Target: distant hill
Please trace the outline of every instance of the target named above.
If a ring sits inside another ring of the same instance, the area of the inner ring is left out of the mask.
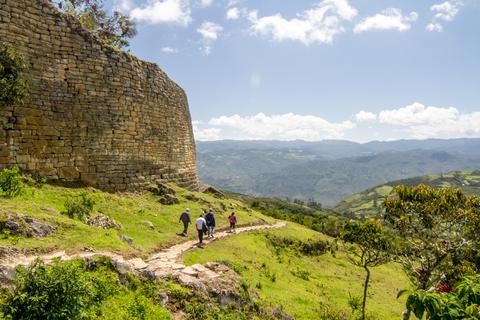
[[[350,196],[345,199],[333,209],[340,214],[352,217],[362,218],[377,217],[381,216],[383,212],[382,203],[384,197],[390,193],[394,186],[401,185],[415,186],[420,184],[424,184],[436,188],[458,188],[463,190],[468,194],[480,194],[480,171],[458,171],[437,175],[426,175],[387,183],[378,186]]]
[[[364,144],[333,140],[317,142],[293,141],[289,142],[275,141],[221,141],[197,143],[197,158],[199,175],[201,180],[225,190],[257,196],[276,197],[305,200],[312,199],[321,203],[326,207],[332,207],[347,196],[387,182],[429,174],[458,170],[480,170],[480,139],[455,139],[453,140],[404,140],[388,142],[372,142]]]

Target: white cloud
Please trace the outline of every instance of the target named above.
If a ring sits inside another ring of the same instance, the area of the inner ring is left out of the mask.
[[[447,138],[470,137],[480,137],[480,112],[476,112],[463,114],[457,109],[453,107],[442,107],[426,106],[423,104],[416,102],[411,105],[397,109],[381,111],[378,117],[380,123],[405,127],[405,130],[410,138]]]
[[[130,11],[130,16],[137,21],[143,21],[154,24],[159,24],[163,23],[170,24],[174,24],[183,26],[187,26],[192,22],[191,11],[188,0],[152,0],[142,7],[137,7]]]
[[[202,24],[197,30],[197,32],[201,34],[204,39],[208,41],[215,41],[218,39],[219,35],[223,30],[223,28],[219,25],[213,22],[207,21],[206,21],[202,23]]]
[[[234,7],[228,9],[226,13],[226,19],[229,20],[236,20],[240,18],[240,10],[238,8]]]
[[[445,2],[438,4],[432,5],[430,9],[431,11],[435,13],[435,14],[434,18],[446,21],[452,21],[459,11],[461,6],[464,4],[458,1],[445,1]]]
[[[442,32],[443,30],[443,26],[441,24],[437,23],[431,23],[427,25],[426,28],[427,31],[431,31]]]
[[[205,8],[211,6],[213,4],[213,0],[200,0],[200,3],[199,3],[201,7]]]
[[[202,23],[202,24],[197,30],[197,32],[201,34],[203,39],[203,44],[200,48],[200,52],[204,55],[208,55],[211,53],[212,49],[212,44],[218,39],[220,34],[223,30],[223,27],[213,22],[207,21],[206,21]]]
[[[357,122],[374,122],[377,120],[377,116],[376,114],[371,112],[367,112],[362,110],[355,115],[355,118]]]
[[[170,47],[164,47],[161,49],[163,53],[169,54],[178,53],[178,49]]]
[[[439,22],[449,22],[453,20],[458,13],[460,9],[463,5],[463,3],[459,1],[445,1],[445,2],[437,4],[431,6],[430,9],[434,15],[431,23],[427,25],[426,30],[439,32],[443,31],[443,25]]]
[[[380,111],[379,118],[380,123],[405,126],[423,124],[436,125],[455,120],[459,115],[459,111],[455,108],[451,107],[447,108],[441,108],[430,106],[426,106],[418,102],[412,104],[398,109]]]
[[[380,13],[373,16],[368,17],[364,19],[358,24],[354,28],[354,32],[357,33],[373,30],[390,30],[405,31],[411,29],[411,23],[418,19],[418,15],[415,11],[407,15],[403,15],[401,9],[395,8],[388,8]]]
[[[252,25],[251,30],[253,34],[270,38],[279,42],[290,40],[291,41],[298,41],[308,46],[315,43],[331,43],[336,35],[345,31],[342,22],[352,20],[358,13],[356,9],[351,6],[347,0],[324,0],[311,9],[298,14],[297,17],[289,20],[285,18],[280,14],[262,17],[258,17],[258,12],[254,11],[250,12],[249,19]]]
[[[199,121],[192,121],[192,125],[194,136],[196,140],[210,141],[215,140],[220,140],[221,138],[221,130],[217,128],[209,128],[201,129],[200,127],[202,123]]]
[[[221,127],[224,129],[222,138],[247,139],[268,139],[291,140],[300,139],[312,141],[326,139],[336,139],[344,137],[347,131],[354,128],[355,124],[350,121],[346,121],[339,123],[332,123],[320,117],[308,115],[299,115],[291,113],[267,116],[263,113],[255,114],[257,115],[244,117],[238,115],[228,116],[223,116],[211,119],[208,124],[217,127]]]

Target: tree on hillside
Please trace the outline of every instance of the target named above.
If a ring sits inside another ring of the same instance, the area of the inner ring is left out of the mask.
[[[114,47],[121,49],[129,46],[129,39],[135,36],[137,34],[135,23],[127,16],[118,11],[114,11],[110,17],[103,7],[103,0],[60,0],[56,3],[60,9],[77,17],[82,25],[108,44]]]
[[[342,233],[342,238],[343,240],[352,244],[348,249],[349,259],[354,265],[361,267],[366,271],[366,275],[363,288],[362,311],[362,320],[365,320],[365,311],[368,288],[371,273],[370,268],[386,263],[390,260],[390,255],[392,247],[392,243],[387,233],[383,230],[382,225],[379,221],[371,220],[364,222],[350,222],[346,224]]]
[[[451,286],[452,281],[458,280],[448,278],[461,276],[463,266],[467,266],[469,270],[476,267],[464,259],[465,253],[475,248],[480,224],[480,196],[467,196],[461,190],[451,189],[434,189],[424,185],[420,185],[417,187],[397,186],[385,200],[385,219],[396,232],[402,241],[398,259],[416,289],[421,290],[430,290],[446,285]],[[407,304],[407,309],[403,315],[403,319],[409,319],[411,311]]]

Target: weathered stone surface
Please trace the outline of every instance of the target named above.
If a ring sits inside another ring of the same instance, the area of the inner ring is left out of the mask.
[[[187,99],[183,90],[176,84],[155,64],[142,61],[104,45],[94,36],[87,31],[71,16],[59,12],[49,0],[0,0],[0,42],[11,45],[25,56],[29,71],[25,76],[30,79],[29,95],[24,105],[3,107],[0,116],[0,166],[18,166],[28,172],[48,178],[82,182],[109,191],[128,191],[146,187],[150,183],[174,182],[182,186],[193,189],[198,188],[195,159],[195,147]]]
[[[19,235],[29,237],[41,238],[45,237],[56,230],[56,227],[38,220],[32,218],[23,214],[19,213],[13,213],[6,211],[0,209],[0,233],[7,231],[13,235]]]
[[[160,203],[162,203],[164,205],[172,205],[180,203],[178,199],[174,196],[170,194],[166,194],[160,199]]]
[[[120,225],[116,223],[114,219],[102,214],[94,214],[96,215],[89,216],[87,219],[87,224],[93,226],[105,229],[120,229]]]
[[[220,191],[214,187],[210,185],[206,184],[202,184],[199,188],[199,191],[204,193],[211,194],[218,198],[225,198],[225,195]]]

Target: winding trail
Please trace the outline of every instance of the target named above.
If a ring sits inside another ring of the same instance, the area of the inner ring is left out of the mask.
[[[194,277],[211,279],[220,276],[213,271],[201,265],[195,265],[187,267],[180,261],[182,254],[191,249],[199,246],[197,241],[191,240],[168,248],[156,253],[150,255],[146,261],[140,258],[136,258],[127,260],[122,256],[109,251],[81,252],[69,255],[64,251],[58,251],[50,254],[26,256],[21,255],[3,258],[0,262],[0,277],[4,279],[14,279],[16,266],[27,266],[36,259],[40,259],[46,263],[50,263],[55,259],[66,261],[74,259],[87,259],[100,256],[109,257],[119,272],[126,272],[146,275],[152,278],[163,278],[170,275],[182,278],[188,282]],[[215,238],[204,240],[203,246],[206,246],[212,242],[241,233],[261,230],[265,230],[282,228],[286,226],[286,222],[277,222],[276,224],[270,225],[259,225],[237,228],[236,233],[231,233],[224,231],[216,233]]]

